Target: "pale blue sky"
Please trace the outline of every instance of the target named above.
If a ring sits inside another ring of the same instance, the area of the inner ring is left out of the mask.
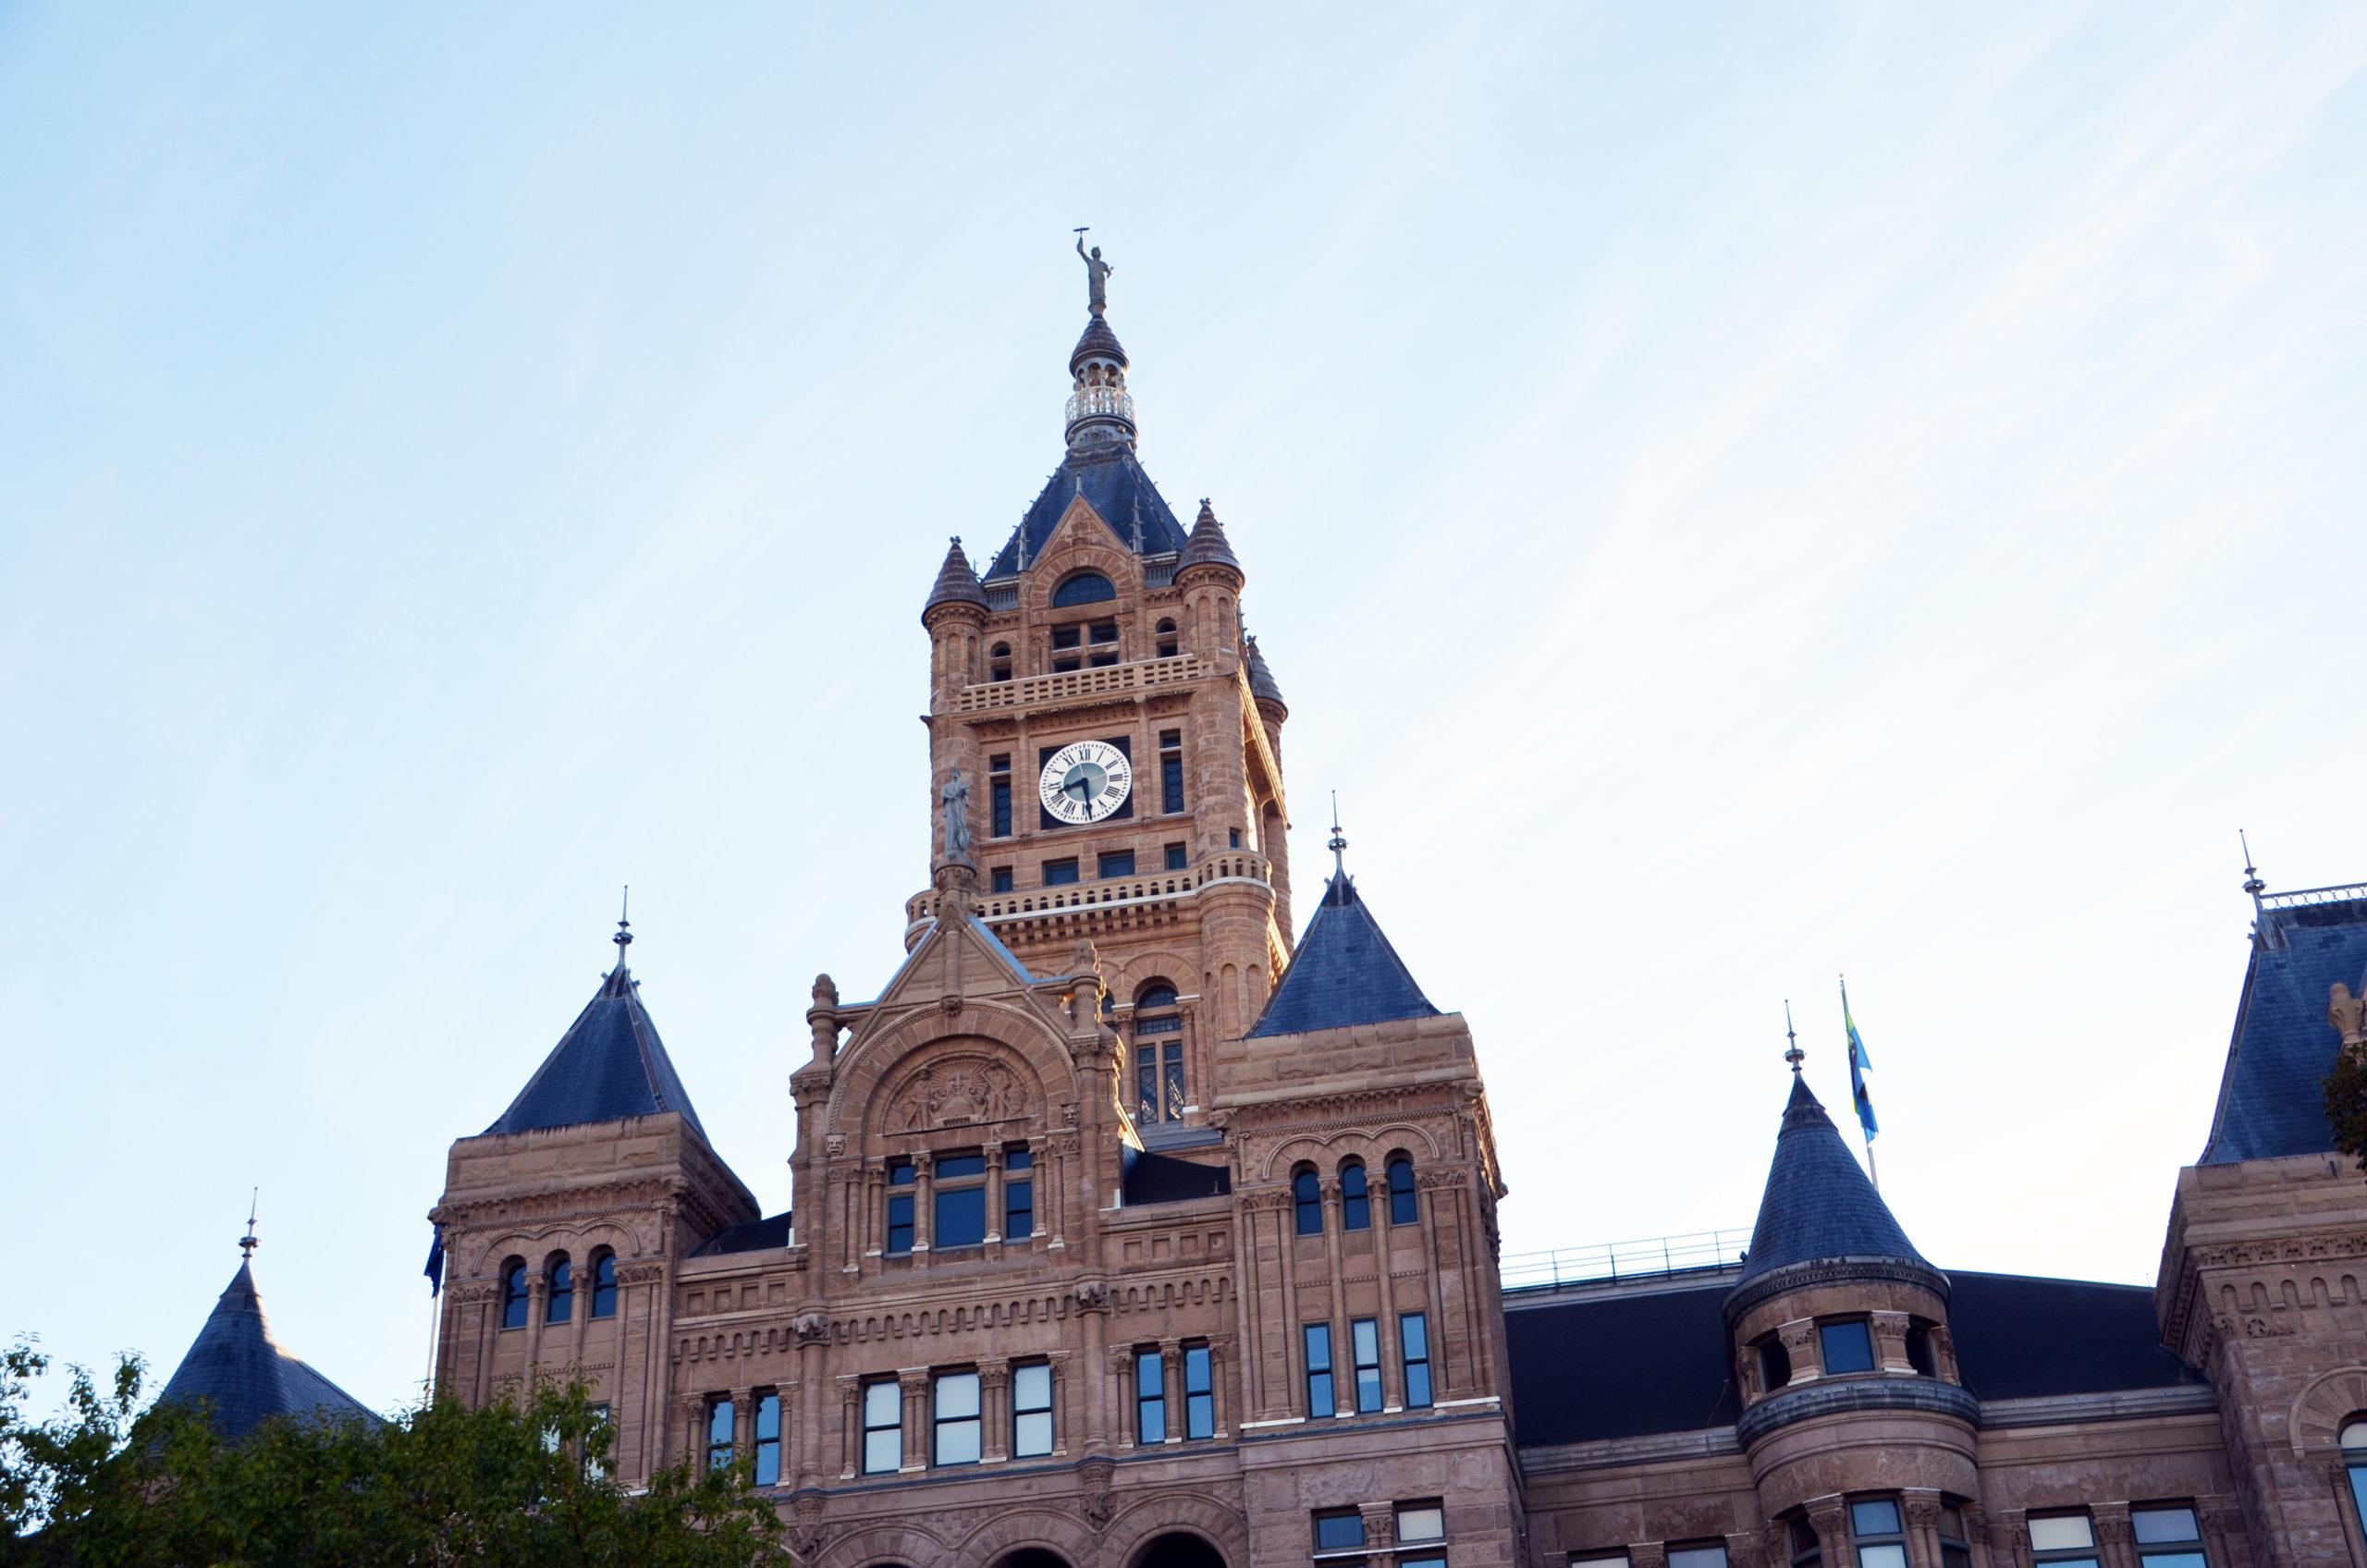
[[[901,900],[926,880],[923,598],[950,533],[993,550],[1058,459],[1065,354],[1084,318],[1073,225],[1108,247],[1150,469],[1179,509],[1211,495],[1251,574],[1246,608],[1289,697],[1296,855],[1319,862],[1325,790],[1341,790],[1359,885],[1429,994],[1476,1030],[1506,1163],[1508,1252],[1750,1223],[1784,1090],[1780,1004],[1794,998],[1819,1090],[1846,1098],[1832,979],[1844,968],[1876,1062],[1885,1193],[1940,1265],[2149,1280],[2177,1169],[2201,1148],[2244,958],[2238,826],[2279,888],[2363,878],[2361,596],[2367,588],[2367,17],[2352,6],[1995,6],[658,9],[10,6],[0,25],[0,939],[8,970],[6,1312],[71,1358],[137,1346],[168,1371],[232,1270],[250,1184],[263,1186],[262,1288],[284,1340],[374,1404],[414,1391],[429,1331],[421,1262],[447,1145],[496,1116],[595,986],[620,882],[632,881],[643,992],[717,1145],[770,1208],[782,1207],[802,1011],[816,970],[865,996],[900,958]]]

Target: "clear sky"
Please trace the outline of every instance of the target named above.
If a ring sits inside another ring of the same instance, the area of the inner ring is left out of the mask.
[[[1940,1265],[2150,1281],[2177,1168],[2201,1150],[2245,957],[2238,827],[2279,888],[2367,878],[2361,596],[2367,592],[2367,15],[2355,6],[1992,6],[490,7],[9,6],[0,13],[0,940],[6,968],[4,1331],[87,1362],[135,1346],[168,1372],[232,1272],[250,1186],[262,1186],[260,1282],[281,1339],[373,1404],[415,1393],[430,1331],[422,1262],[448,1145],[495,1117],[593,990],[629,880],[644,997],[718,1146],[770,1209],[787,1206],[791,1071],[815,972],[868,996],[901,957],[901,900],[926,880],[924,597],[950,533],[991,552],[1059,459],[1066,353],[1085,318],[1073,226],[1107,247],[1149,469],[1179,511],[1211,495],[1250,573],[1246,609],[1287,694],[1297,862],[1316,866],[1337,787],[1360,887],[1429,994],[1472,1023],[1505,1159],[1507,1252],[1750,1224],[1785,1090],[1781,1005],[1793,998],[1816,1087],[1846,1101],[1834,976],[1844,970],[1873,1056],[1885,1194]]]

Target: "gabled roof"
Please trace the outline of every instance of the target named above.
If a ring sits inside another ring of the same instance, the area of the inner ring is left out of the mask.
[[[1439,1014],[1392,947],[1345,873],[1331,878],[1282,978],[1247,1037],[1261,1037]]]
[[[2334,1064],[2341,1038],[2326,1019],[2330,987],[2338,981],[2359,990],[2367,975],[2367,888],[2333,890],[2356,896],[2263,909],[2255,931],[2211,1131],[2200,1164],[2217,1164],[2333,1151],[2332,1132],[2325,1112],[2321,1083]]]
[[[1184,531],[1132,449],[1121,442],[1083,451],[1069,451],[985,575],[992,579],[1017,573],[1021,541],[1024,539],[1027,561],[1036,561],[1073,500],[1081,495],[1110,529],[1121,545],[1133,549],[1135,525],[1139,520],[1142,542],[1140,555],[1151,556],[1180,552],[1187,540]]]
[[[275,1341],[252,1280],[251,1260],[244,1260],[160,1396],[160,1402],[208,1403],[210,1425],[226,1439],[238,1440],[267,1418],[285,1416],[313,1420],[354,1416],[375,1424],[379,1418],[364,1405]]]
[[[1929,1270],[1802,1077],[1796,1072],[1738,1289],[1778,1269],[1816,1261],[1840,1259],[1900,1261]]]
[[[615,969],[501,1116],[485,1130],[485,1134],[511,1133],[677,1111],[705,1138],[703,1127],[620,955]]]

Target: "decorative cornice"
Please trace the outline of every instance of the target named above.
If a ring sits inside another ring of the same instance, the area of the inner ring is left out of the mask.
[[[1876,1281],[1907,1284],[1931,1291],[1944,1302],[1950,1296],[1946,1277],[1929,1266],[1911,1259],[1844,1257],[1811,1260],[1773,1269],[1761,1277],[1740,1283],[1725,1297],[1724,1317],[1730,1329],[1751,1308],[1772,1298],[1797,1291],[1834,1284]]]
[[[1977,1430],[1982,1415],[1979,1402],[1965,1390],[1928,1378],[1879,1374],[1822,1378],[1773,1392],[1743,1413],[1735,1427],[1736,1438],[1747,1450],[1784,1428],[1822,1416],[1866,1411],[1911,1411],[1955,1420]]]

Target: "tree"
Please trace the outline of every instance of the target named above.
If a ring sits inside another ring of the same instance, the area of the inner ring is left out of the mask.
[[[521,1564],[523,1568],[741,1568],[784,1562],[774,1505],[754,1488],[745,1464],[694,1476],[686,1465],[656,1474],[644,1489],[628,1494],[609,1475],[610,1427],[581,1386],[553,1387],[473,1410],[445,1401],[385,1422],[273,1420],[234,1443],[220,1440],[199,1409],[162,1405],[134,1418],[141,1378],[138,1360],[127,1357],[105,1395],[77,1367],[67,1412],[42,1428],[19,1420],[26,1380],[45,1363],[20,1342],[0,1379],[0,1503],[9,1507],[0,1559],[104,1568],[189,1568],[199,1566]]]

